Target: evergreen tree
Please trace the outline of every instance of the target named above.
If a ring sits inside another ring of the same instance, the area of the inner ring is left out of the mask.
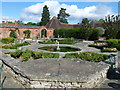
[[[82,20],[81,27],[82,31],[81,29],[81,33],[85,33],[81,35],[84,35],[80,37],[83,37],[81,38],[88,40],[90,35],[91,35],[92,32],[91,27],[91,23],[89,19],[87,18],[83,18]]]
[[[63,8],[60,9],[62,10],[60,10],[57,18],[61,21],[60,22],[64,23],[68,23],[68,22],[66,18],[67,17],[71,16],[69,14],[65,12],[67,10]]]
[[[39,24],[40,26],[44,26],[48,23],[50,19],[50,14],[47,6],[46,4],[43,8],[43,11],[41,21]]]
[[[106,38],[109,39],[113,39],[118,38],[118,34],[120,30],[120,16],[118,15],[114,16],[116,15],[109,16],[111,15],[108,15],[105,20],[104,22],[105,34]]]

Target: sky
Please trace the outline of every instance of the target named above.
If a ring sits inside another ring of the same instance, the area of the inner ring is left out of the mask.
[[[31,22],[29,21],[35,22],[39,22],[41,19],[42,10],[45,5],[47,5],[49,8],[50,14],[52,19],[53,16],[57,16],[57,15],[59,12],[60,8],[66,8],[66,12],[70,14],[70,17],[68,17],[68,20],[70,24],[75,24],[81,21],[83,17],[84,18],[94,19],[98,20],[105,17],[105,16],[110,15],[117,14],[118,12],[118,2],[87,2],[76,2],[78,1],[72,2],[65,2],[52,1],[48,0],[50,1],[38,2],[6,2],[2,2],[2,20],[7,21],[5,20],[12,21],[17,20],[21,20],[26,23],[27,22]]]

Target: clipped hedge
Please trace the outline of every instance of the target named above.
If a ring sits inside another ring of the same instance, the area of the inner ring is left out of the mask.
[[[1,41],[3,44],[15,43],[14,42],[15,39],[13,38],[2,38]]]
[[[59,53],[49,53],[39,52],[33,51],[26,49],[28,50],[23,51],[21,50],[17,50],[14,52],[12,52],[10,53],[11,57],[18,58],[22,58],[22,61],[27,61],[31,58],[35,59],[44,58],[59,58]]]
[[[109,48],[104,48],[103,47],[102,52],[117,52],[119,50],[116,50],[116,48],[111,49]]]
[[[32,51],[27,49],[27,50],[24,51],[21,56],[22,57],[22,61],[28,61],[29,59],[33,54],[33,52]]]
[[[7,49],[17,49],[17,47],[19,47],[29,45],[29,43],[25,42],[23,43],[21,43],[10,46],[2,46],[2,48]]]
[[[98,49],[103,49],[103,48],[108,46],[106,45],[101,45],[91,44],[87,46],[92,47],[94,47]]]
[[[61,40],[60,39],[59,44],[75,44],[76,43],[74,38],[66,38]],[[56,40],[52,40],[54,39],[50,40],[46,40],[43,42],[38,42],[41,44],[56,44]]]
[[[94,28],[82,29],[84,28],[76,28],[72,29],[55,29],[54,31],[54,35],[56,39],[59,35],[60,38],[71,38],[71,37],[79,39],[85,39],[94,40],[98,40],[99,36],[99,30]],[[93,35],[94,35],[94,36],[93,37]]]
[[[110,56],[108,55],[102,54],[91,52],[80,52],[82,53],[77,54],[79,53],[69,53],[65,55],[65,58],[80,58],[80,59],[89,61],[96,62],[104,61],[108,59],[109,59]]]
[[[15,58],[19,58],[22,54],[22,50],[16,50],[15,52],[11,52],[10,55]]]
[[[106,41],[108,45],[108,47],[113,48],[117,48],[118,49],[120,45],[119,41],[120,43],[120,39],[110,39]]]
[[[66,38],[61,40],[58,42],[61,44],[75,44],[76,43],[74,38]]]

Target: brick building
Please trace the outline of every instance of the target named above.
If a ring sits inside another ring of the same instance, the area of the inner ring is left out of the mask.
[[[14,29],[14,31],[17,27],[18,29],[17,31],[16,29],[16,31],[17,37],[20,38],[24,38],[25,36],[23,32],[26,30],[30,30],[31,32],[30,37],[32,38],[36,38],[37,37],[42,38],[46,37],[49,38],[53,37],[53,33],[54,29],[50,28],[49,29],[44,26],[33,26],[19,25],[16,23],[9,23],[6,21],[7,22],[3,21],[1,25],[0,23],[0,38],[6,38],[10,37],[10,31],[11,33],[10,29]],[[19,34],[18,31],[18,30],[19,30]]]
[[[10,37],[10,29],[13,29],[18,28],[20,32],[20,34],[18,34],[18,31],[16,31],[18,39],[19,38],[24,38],[25,36],[23,32],[26,30],[30,30],[31,32],[30,37],[33,38],[39,37],[40,38],[45,38],[43,37],[47,38],[51,38],[55,36],[53,36],[54,30],[54,29],[69,28],[80,28],[81,25],[79,24],[68,24],[62,23],[55,17],[54,17],[45,25],[47,26],[33,26],[19,25],[16,23],[10,23],[3,21],[1,25],[0,23],[0,38],[5,38]],[[92,26],[94,28],[99,27],[103,27],[103,23],[93,23]]]

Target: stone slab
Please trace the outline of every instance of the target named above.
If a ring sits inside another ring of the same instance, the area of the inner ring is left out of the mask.
[[[10,58],[10,55],[5,54],[1,52],[0,53],[2,56],[1,58],[0,56],[0,60],[2,60],[16,71],[26,76],[32,80],[42,80],[57,81],[70,82],[68,81],[77,82],[86,82],[92,78],[93,76],[94,78],[94,74],[101,72],[102,70],[109,67],[110,66],[102,62],[98,63],[90,62],[78,59],[49,59],[51,58],[42,59],[30,60],[26,62],[21,62],[20,60],[12,58],[11,56]]]

